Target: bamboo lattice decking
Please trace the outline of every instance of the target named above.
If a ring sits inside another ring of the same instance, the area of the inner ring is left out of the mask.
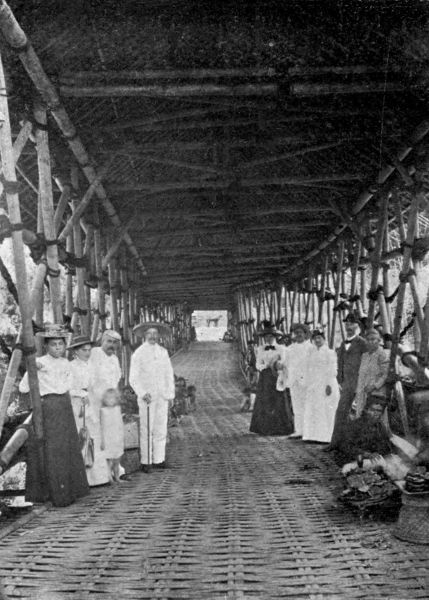
[[[242,382],[235,354],[228,344],[201,343],[175,358],[175,370],[197,384],[199,409],[172,430],[168,453],[171,469],[146,475],[137,472],[129,483],[92,491],[90,497],[65,509],[49,510],[3,540],[0,551],[0,574],[9,598],[25,598],[33,600],[102,599],[132,598],[136,599],[230,600],[286,598],[304,600],[386,599],[393,600],[426,599],[429,593],[429,558],[424,547],[400,542],[391,536],[392,525],[361,520],[336,504],[336,491],[340,488],[337,470],[320,446],[278,438],[262,438],[248,433],[249,416],[238,412]]]

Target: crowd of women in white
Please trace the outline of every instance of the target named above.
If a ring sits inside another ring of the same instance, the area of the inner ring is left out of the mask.
[[[289,346],[279,346],[280,352],[280,361],[276,364],[279,371],[277,382],[277,390],[282,391],[289,387],[294,417],[294,426],[295,430],[292,435],[307,440],[322,442],[330,442],[333,430],[336,410],[338,405],[340,394],[337,378],[337,355],[326,343],[323,331],[319,330],[313,332],[312,339],[308,339],[308,327],[301,325],[296,325],[294,329],[295,339],[294,343]]]

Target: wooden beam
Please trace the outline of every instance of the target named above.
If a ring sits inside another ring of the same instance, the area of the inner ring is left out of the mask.
[[[49,108],[50,112],[64,136],[73,154],[90,184],[97,178],[97,173],[87,152],[66,110],[62,104],[56,89],[47,75],[35,51],[25,33],[21,28],[7,2],[3,0],[0,6],[0,28],[6,41],[17,53],[27,73],[46,104]],[[96,189],[96,193],[114,226],[121,227],[121,222],[113,205],[108,198],[103,186],[99,184]],[[131,254],[136,261],[141,271],[145,273],[144,265],[129,234],[125,239]]]
[[[144,208],[138,210],[138,214],[147,220],[150,219],[159,220],[165,223],[165,219],[188,220],[205,219],[209,220],[223,218],[225,214],[224,208],[214,208],[209,210],[202,208],[198,211],[195,207],[189,208],[182,207],[177,209],[147,210]],[[293,205],[285,203],[277,207],[263,208],[248,206],[246,210],[239,210],[236,214],[237,218],[247,218],[252,217],[259,218],[263,216],[283,215],[307,213],[335,213],[331,207],[325,205],[321,206],[308,204],[299,204]]]
[[[17,191],[17,183],[12,143],[6,80],[0,55],[0,88],[2,92],[0,96],[0,112],[1,116],[0,131],[0,150],[1,164],[4,177],[8,184],[6,191],[6,197],[8,212],[11,224],[16,226],[11,231],[13,256],[22,328],[22,342],[27,351],[26,356],[26,362],[30,392],[30,397],[33,414],[33,420],[37,445],[42,450],[38,454],[43,474],[43,435],[42,412],[35,354],[35,344],[32,321],[33,307],[31,303],[27,280],[26,259],[24,249],[20,203]],[[0,435],[2,429],[9,399],[4,392],[1,397],[0,410]],[[11,367],[17,370],[19,354]],[[11,377],[5,383],[11,383]]]
[[[387,165],[380,169],[375,185],[367,188],[362,191],[354,205],[351,211],[353,217],[359,213],[379,190],[381,186],[394,172],[396,168],[394,165]],[[418,125],[413,132],[407,144],[400,148],[395,157],[395,163],[401,163],[408,156],[415,146],[419,144],[429,133],[429,120],[425,120]],[[339,235],[344,231],[346,225],[342,224],[336,228],[332,234],[324,241],[315,248],[296,263],[295,268],[299,267],[307,261],[312,259],[336,240]],[[282,274],[290,273],[290,268]]]
[[[192,229],[187,228],[170,230],[160,229],[156,230],[135,226],[135,217],[132,222],[134,226],[131,230],[133,233],[138,232],[146,239],[154,238],[159,239],[165,238],[182,237],[190,235],[194,236],[207,233],[215,235],[231,235],[231,228],[237,227],[233,221],[221,221],[214,223],[212,227],[206,227],[196,226]],[[309,228],[317,228],[331,225],[332,222],[328,220],[314,220],[305,222],[295,222],[295,221],[277,225],[243,226],[239,226],[240,235],[247,233],[276,231],[279,232],[293,230],[291,231],[305,230]],[[233,234],[236,238],[235,230]]]
[[[209,83],[194,84],[188,83],[175,85],[159,83],[151,85],[60,85],[60,95],[66,97],[89,98],[120,97],[144,97],[169,98],[212,96],[232,97],[263,96],[277,97],[279,88],[277,83],[250,83],[233,85]]]
[[[104,270],[108,265],[111,259],[115,256],[119,249],[125,237],[136,217],[133,215],[129,220],[125,226],[121,228],[120,232],[116,232],[115,237],[105,256],[103,257],[102,262],[102,270]]]
[[[237,254],[241,252],[248,254],[249,250],[254,251],[258,250],[258,244],[229,244],[225,243],[214,246],[211,246],[204,249],[193,246],[180,246],[176,248],[166,247],[168,248],[161,248],[157,246],[153,248],[141,248],[141,254],[145,257],[150,257],[156,252],[157,257],[168,256],[178,256],[182,255],[191,256],[218,256],[222,257],[222,253],[235,251],[233,252]],[[299,240],[286,240],[274,242],[261,243],[261,247],[266,248],[298,246],[304,246],[312,243],[312,239],[303,239]]]
[[[68,84],[79,82],[79,83],[86,82],[120,80],[128,81],[149,80],[167,80],[200,79],[204,80],[208,79],[231,78],[271,78],[276,76],[276,70],[270,67],[257,67],[255,68],[205,69],[192,69],[180,70],[176,69],[156,70],[132,70],[114,71],[110,70],[104,71],[66,71],[60,74],[60,81]]]
[[[400,82],[373,81],[371,82],[349,83],[321,83],[307,82],[291,83],[290,88],[290,92],[292,96],[301,97],[318,96],[335,95],[358,94],[371,94],[399,92],[408,92],[416,86],[408,85]]]
[[[35,132],[39,181],[39,197],[43,226],[43,232],[47,241],[46,256],[48,267],[49,288],[52,311],[55,323],[63,323],[63,314],[61,292],[60,270],[59,270],[57,238],[54,221],[54,212],[50,155],[48,140],[48,133],[45,129],[47,122],[47,117],[46,108],[38,102],[34,109],[34,116],[37,124],[39,122],[42,128],[36,127]]]
[[[228,190],[232,184],[237,184],[236,179],[225,179],[214,181],[189,181],[157,183],[144,183],[138,182],[122,184],[111,184],[108,189],[114,193],[123,193],[135,191],[141,191],[151,193],[162,193],[167,191],[199,189]],[[282,177],[260,178],[243,178],[239,180],[238,187],[247,188],[267,186],[296,186],[312,184],[321,184],[329,182],[341,181],[352,182],[362,180],[362,175],[358,174],[338,173],[340,174],[324,175],[303,177]]]
[[[65,240],[69,234],[73,231],[74,227],[80,220],[91,201],[95,193],[97,188],[107,173],[111,163],[110,161],[100,169],[98,174],[89,186],[79,203],[75,203],[73,213],[61,232],[58,239],[61,240]]]

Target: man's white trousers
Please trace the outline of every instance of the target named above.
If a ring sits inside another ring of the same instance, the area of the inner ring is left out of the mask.
[[[167,430],[169,405],[168,401],[161,399],[152,401],[149,405],[141,399],[138,400],[140,419],[140,449],[141,463],[146,465],[161,463],[165,461],[165,453],[167,437]],[[148,445],[150,454],[148,457]],[[148,419],[148,410],[149,412],[149,422]],[[149,436],[149,444],[148,441],[148,434]]]

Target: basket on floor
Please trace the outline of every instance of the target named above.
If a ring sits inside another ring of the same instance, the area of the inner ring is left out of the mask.
[[[429,492],[419,493],[412,493],[402,490],[402,506],[399,514],[399,518],[393,533],[396,537],[404,541],[421,544],[429,544]]]

